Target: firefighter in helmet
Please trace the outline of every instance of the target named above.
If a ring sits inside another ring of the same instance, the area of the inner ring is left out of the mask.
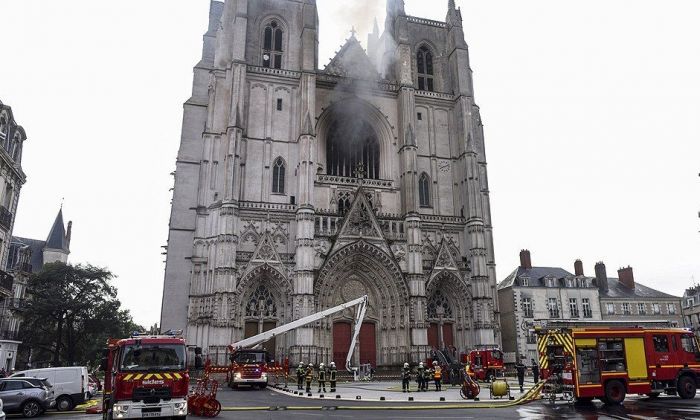
[[[419,366],[418,364],[416,379],[418,384],[418,390],[419,392],[424,390],[423,387],[425,368],[423,364],[423,362],[419,362]]]
[[[409,388],[410,378],[410,370],[409,363],[405,362],[407,363],[404,363],[401,375],[402,377],[402,388],[403,392],[410,392]]]
[[[423,379],[423,391],[427,392],[429,383],[432,379],[433,377],[433,373],[431,368],[427,366],[424,370]]]
[[[439,365],[437,361],[433,361],[433,367],[432,369],[433,377],[435,385],[435,390],[437,391],[441,391],[442,369],[440,365]]]
[[[311,384],[314,374],[313,364],[309,363],[306,368],[305,374],[306,388],[306,392],[309,393],[311,392]]]
[[[335,362],[331,362],[330,365],[329,371],[330,389],[331,393],[336,391],[336,383],[337,371]]]
[[[323,392],[326,392],[326,380],[327,372],[324,363],[320,363],[319,367],[318,376],[318,388],[319,386],[318,392],[320,393],[323,388]]]
[[[305,369],[304,364],[303,362],[300,362],[296,370],[297,382],[297,389],[299,390],[303,390],[303,385],[305,373]]]

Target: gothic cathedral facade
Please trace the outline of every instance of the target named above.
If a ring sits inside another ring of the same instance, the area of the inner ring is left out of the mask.
[[[376,24],[365,51],[353,34],[324,69],[318,67],[318,18],[316,0],[229,0],[211,3],[209,28],[204,36],[203,57],[194,69],[193,95],[184,105],[183,128],[176,166],[160,328],[185,330],[189,344],[199,346],[216,363],[223,363],[230,343],[367,294],[370,302],[360,333],[356,362],[386,366],[425,359],[434,347],[463,351],[477,344],[499,344],[500,328],[491,220],[482,124],[474,97],[467,45],[463,34],[461,11],[449,0],[445,23],[406,15],[403,0],[388,0],[385,30],[380,34]],[[264,347],[278,359],[335,362],[343,366],[351,336],[352,309],[270,340]]]

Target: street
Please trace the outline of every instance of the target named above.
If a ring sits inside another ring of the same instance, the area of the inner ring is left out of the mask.
[[[257,390],[251,389],[232,390],[225,387],[218,392],[218,399],[224,407],[218,418],[225,419],[306,419],[322,418],[343,419],[464,419],[553,419],[558,418],[581,419],[632,418],[689,419],[700,419],[700,398],[692,400],[682,400],[675,396],[662,396],[654,400],[644,397],[630,395],[621,406],[606,406],[597,401],[590,404],[570,404],[562,401],[553,404],[539,400],[531,403],[499,408],[482,408],[485,404],[500,405],[509,404],[508,400],[472,402],[438,402],[440,393],[430,392],[417,395],[433,398],[435,402],[417,401],[357,401],[311,398],[295,396],[276,389]],[[83,413],[59,413],[52,411],[45,414],[43,418],[95,420],[102,418],[98,415],[87,415]],[[353,391],[371,389],[367,386],[396,385],[391,383],[362,384],[363,388],[351,387]],[[401,392],[391,391],[392,387],[386,387],[387,392],[402,396]],[[7,415],[11,418],[21,418],[17,415]],[[471,404],[474,408],[462,408]]]

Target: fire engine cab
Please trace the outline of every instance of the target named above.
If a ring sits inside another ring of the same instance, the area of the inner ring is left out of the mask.
[[[498,376],[501,375],[504,369],[503,358],[503,353],[498,346],[492,345],[479,345],[468,353],[468,359],[469,369],[473,372],[473,376],[478,380],[485,381],[491,381]]]
[[[572,399],[587,401],[597,398],[608,404],[620,404],[627,394],[643,394],[653,398],[664,392],[672,395],[677,393],[683,399],[694,399],[700,374],[700,353],[697,342],[692,332],[677,328],[649,328],[633,326],[607,327],[535,328],[538,338],[539,363],[545,383],[545,394],[560,392]]]
[[[162,335],[135,334],[125,339],[109,339],[101,367],[105,374],[103,403],[102,410],[104,420],[150,417],[173,417],[185,419],[187,415],[187,399],[189,383],[189,375],[187,370],[185,340],[175,333]]]

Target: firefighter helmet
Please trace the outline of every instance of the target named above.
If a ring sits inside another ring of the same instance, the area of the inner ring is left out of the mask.
[[[409,366],[409,365],[406,361],[404,364],[404,368],[410,367]]]

